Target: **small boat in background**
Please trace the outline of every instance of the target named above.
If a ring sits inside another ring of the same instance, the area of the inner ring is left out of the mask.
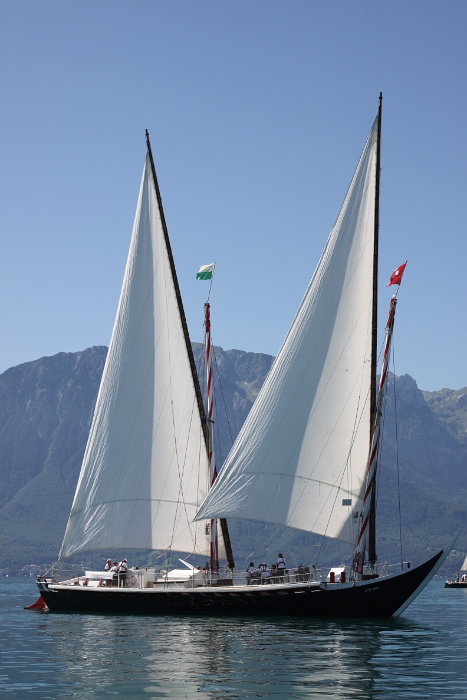
[[[446,580],[445,585],[446,588],[467,588],[467,555],[462,566],[455,580]],[[462,576],[460,576],[461,572],[464,572]]]

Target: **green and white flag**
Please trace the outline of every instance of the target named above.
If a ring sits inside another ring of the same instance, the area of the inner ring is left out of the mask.
[[[214,273],[215,263],[213,263],[206,265],[202,266],[196,275],[196,279],[203,280],[208,280],[212,279]]]

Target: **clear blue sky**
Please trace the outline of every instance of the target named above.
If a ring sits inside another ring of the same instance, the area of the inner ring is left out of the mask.
[[[381,334],[391,291],[384,286],[392,269],[410,259],[399,298],[395,343],[397,374],[410,373],[424,390],[467,386],[466,273],[466,2],[283,1],[74,1],[0,1],[0,143],[1,329],[0,370],[59,351],[74,351],[109,342],[126,258],[145,152],[144,129],[149,128],[173,248],[192,339],[202,340],[202,308],[207,285],[194,279],[199,266],[216,260],[217,270],[212,299],[213,341],[223,347],[275,354],[295,313],[329,233],[376,112],[378,93],[383,92],[381,227]]]

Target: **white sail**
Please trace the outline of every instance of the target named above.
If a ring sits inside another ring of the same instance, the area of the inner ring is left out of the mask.
[[[246,518],[281,524],[325,535],[351,543],[356,539],[370,435],[370,393],[373,273],[377,124],[375,120],[339,214],[298,312],[272,368],[214,485],[196,517]]]
[[[61,559],[81,551],[112,548],[165,549],[206,554],[208,550],[203,524],[193,522],[195,514],[207,492],[208,459],[181,320],[162,226],[149,157],[146,157],[130,247],[117,314],[88,441],[72,508],[60,554]]]

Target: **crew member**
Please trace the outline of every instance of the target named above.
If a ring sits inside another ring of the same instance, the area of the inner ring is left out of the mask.
[[[111,559],[107,559],[107,562],[104,568],[104,571],[110,571],[112,567],[112,564]]]
[[[120,563],[118,568],[119,578],[120,581],[122,586],[125,587],[126,583],[127,575],[128,571],[128,567],[126,558],[124,558]]]
[[[251,579],[253,576],[253,574],[256,570],[255,566],[253,562],[252,563],[251,561],[246,570],[246,575],[247,585],[251,585]]]
[[[261,579],[261,583],[264,584],[268,583],[268,582],[270,575],[270,570],[266,563],[262,563],[259,568]]]
[[[276,566],[277,570],[277,575],[280,577],[284,577],[286,567],[286,563],[282,553],[280,553],[279,552]]]
[[[112,585],[117,587],[118,583],[118,573],[119,567],[118,562],[114,561],[114,562],[110,570],[111,571],[113,575],[112,580]]]

